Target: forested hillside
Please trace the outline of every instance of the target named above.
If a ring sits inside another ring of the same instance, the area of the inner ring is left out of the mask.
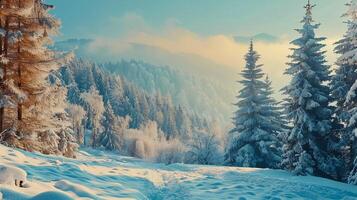
[[[142,61],[137,60],[121,60],[118,54],[118,62],[112,58],[105,61],[113,60],[113,62],[102,62],[103,59],[92,54],[88,50],[93,40],[87,39],[71,39],[69,40],[56,42],[52,48],[58,51],[69,51],[73,50],[77,57],[86,60],[100,62],[99,66],[128,80],[138,87],[151,94],[158,92],[162,95],[171,97],[174,105],[183,105],[191,111],[195,112],[200,116],[213,120],[219,120],[223,126],[227,126],[230,121],[232,106],[234,99],[234,94],[233,87],[227,87],[226,82],[218,78],[214,78],[203,73],[197,74],[192,71],[190,74],[186,68],[190,68],[190,66],[182,66],[182,70],[177,67],[157,65]]]
[[[208,120],[190,111],[184,106],[173,104],[170,96],[164,96],[154,91],[150,94],[144,90],[137,87],[124,77],[110,73],[92,62],[81,60],[74,60],[51,76],[52,83],[60,82],[67,87],[68,93],[67,97],[70,104],[68,111],[73,121],[73,128],[79,145],[90,145],[94,147],[103,147],[109,150],[114,150],[132,156],[153,159],[159,162],[182,162],[208,164],[217,162],[222,159],[216,155],[222,153],[224,144],[224,136],[217,121]],[[91,130],[90,134],[86,134],[85,130]]]
[[[219,120],[227,124],[231,115],[231,104],[233,101],[232,91],[228,88],[223,86],[223,84],[218,81],[203,77],[199,77],[191,74],[184,73],[180,71],[172,69],[167,66],[156,66],[144,62],[132,60],[128,61],[123,60],[122,62],[104,64],[103,67],[130,80],[141,88],[150,93],[157,92],[157,91],[164,95],[172,96],[173,102],[177,105],[184,105],[200,115],[208,118],[211,120]]]
[[[163,95],[154,91],[149,93],[139,88],[122,76],[114,75],[102,69],[97,65],[91,62],[82,60],[74,60],[67,66],[60,69],[60,76],[61,80],[68,89],[68,99],[71,104],[81,104],[85,106],[81,94],[88,92],[92,90],[97,90],[102,97],[105,107],[111,106],[115,114],[119,116],[129,116],[131,120],[129,128],[138,128],[146,122],[151,120],[157,122],[159,127],[164,131],[168,138],[186,134],[192,127],[203,128],[207,128],[207,121],[203,118],[196,116],[194,112],[188,112],[186,108],[182,106],[175,106],[172,102],[171,97],[167,95]],[[86,127],[91,127],[90,119]]]

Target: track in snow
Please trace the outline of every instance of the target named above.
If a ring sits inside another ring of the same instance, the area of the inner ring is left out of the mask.
[[[176,164],[167,166],[143,161],[138,159],[118,156],[112,153],[92,150],[82,150],[77,159],[70,159],[59,157],[36,154],[15,150],[0,145],[0,164],[15,166],[27,171],[30,188],[19,188],[12,186],[0,185],[0,190],[3,194],[3,199],[16,200],[28,200],[37,195],[45,192],[52,191],[65,195],[73,199],[83,199],[114,200],[121,199],[180,200],[184,199],[195,200],[213,200],[222,199],[245,200],[264,199],[268,200],[291,199],[311,199],[338,200],[342,199],[349,200],[357,199],[357,186],[349,185],[315,177],[297,177],[280,170],[272,170],[245,168],[237,168]]]

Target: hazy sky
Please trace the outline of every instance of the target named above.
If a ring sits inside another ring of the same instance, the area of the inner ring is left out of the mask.
[[[303,7],[308,0],[47,0],[46,2],[54,4],[57,8],[52,12],[62,20],[63,26],[58,40],[73,38],[87,38],[96,39],[88,50],[95,54],[104,53],[117,57],[141,59],[155,64],[177,66],[187,65],[197,66],[203,63],[212,63],[216,66],[223,66],[222,70],[238,72],[244,67],[243,57],[247,50],[247,44],[234,41],[233,36],[250,36],[261,33],[267,33],[279,37],[280,41],[270,42],[256,41],[256,48],[262,56],[261,63],[265,64],[264,69],[273,79],[274,87],[279,90],[287,81],[288,77],[284,77],[283,73],[286,68],[287,57],[290,53],[289,48],[289,41],[298,36],[294,29],[302,27],[300,23],[305,11]],[[345,10],[345,4],[348,0],[311,0],[317,5],[313,11],[314,20],[322,24],[317,35],[328,37],[326,50],[329,62],[332,65],[336,57],[333,53],[333,44],[344,34],[346,27],[344,23],[345,19],[341,17]]]
[[[47,2],[54,4],[57,8],[54,12],[63,22],[63,27],[62,31],[65,38],[74,37],[113,36],[124,31],[120,22],[121,18],[130,13],[140,16],[151,26],[158,29],[162,28],[168,21],[175,23],[201,35],[213,35],[217,34],[238,35],[247,35],[264,32],[276,35],[285,35],[291,33],[291,29],[295,29],[302,16],[302,7],[306,2],[306,0],[99,0],[47,0]],[[314,12],[315,19],[322,23],[321,31],[328,36],[339,34],[344,27],[341,23],[343,21],[340,17],[344,11],[344,4],[347,0],[313,0],[317,5]]]

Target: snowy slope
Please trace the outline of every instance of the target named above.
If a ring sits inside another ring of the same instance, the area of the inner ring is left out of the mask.
[[[284,171],[243,168],[211,167],[177,164],[167,166],[145,162],[137,159],[119,156],[106,152],[90,150],[84,150],[80,152],[77,160],[58,157],[41,155],[11,149],[0,145],[0,166],[6,166],[12,169],[17,168],[26,172],[28,181],[24,184],[24,188],[17,187],[13,184],[0,184],[0,190],[4,200],[66,200],[77,199],[81,200],[96,199],[102,200],[133,199],[167,200],[180,199],[202,199],[206,200],[213,199],[276,199],[344,199],[348,200],[357,199],[357,186],[348,185],[324,179],[313,177],[295,177]]]

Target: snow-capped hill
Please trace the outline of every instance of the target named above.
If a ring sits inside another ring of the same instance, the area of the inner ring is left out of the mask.
[[[0,183],[0,196],[5,200],[68,200],[75,199],[83,200],[93,199],[98,200],[139,199],[159,200],[163,199],[168,200],[182,199],[197,200],[203,199],[207,200],[212,199],[321,199],[357,199],[357,187],[316,177],[297,177],[280,170],[207,166],[201,166],[178,164],[168,165],[150,163],[134,158],[118,156],[112,153],[86,149],[79,152],[77,159],[72,159],[25,152],[0,146],[0,164],[12,170],[2,170],[0,173],[13,172],[23,172],[18,176],[27,175],[26,187],[17,186],[7,179],[6,183]],[[0,177],[12,177],[7,174],[0,174]]]

